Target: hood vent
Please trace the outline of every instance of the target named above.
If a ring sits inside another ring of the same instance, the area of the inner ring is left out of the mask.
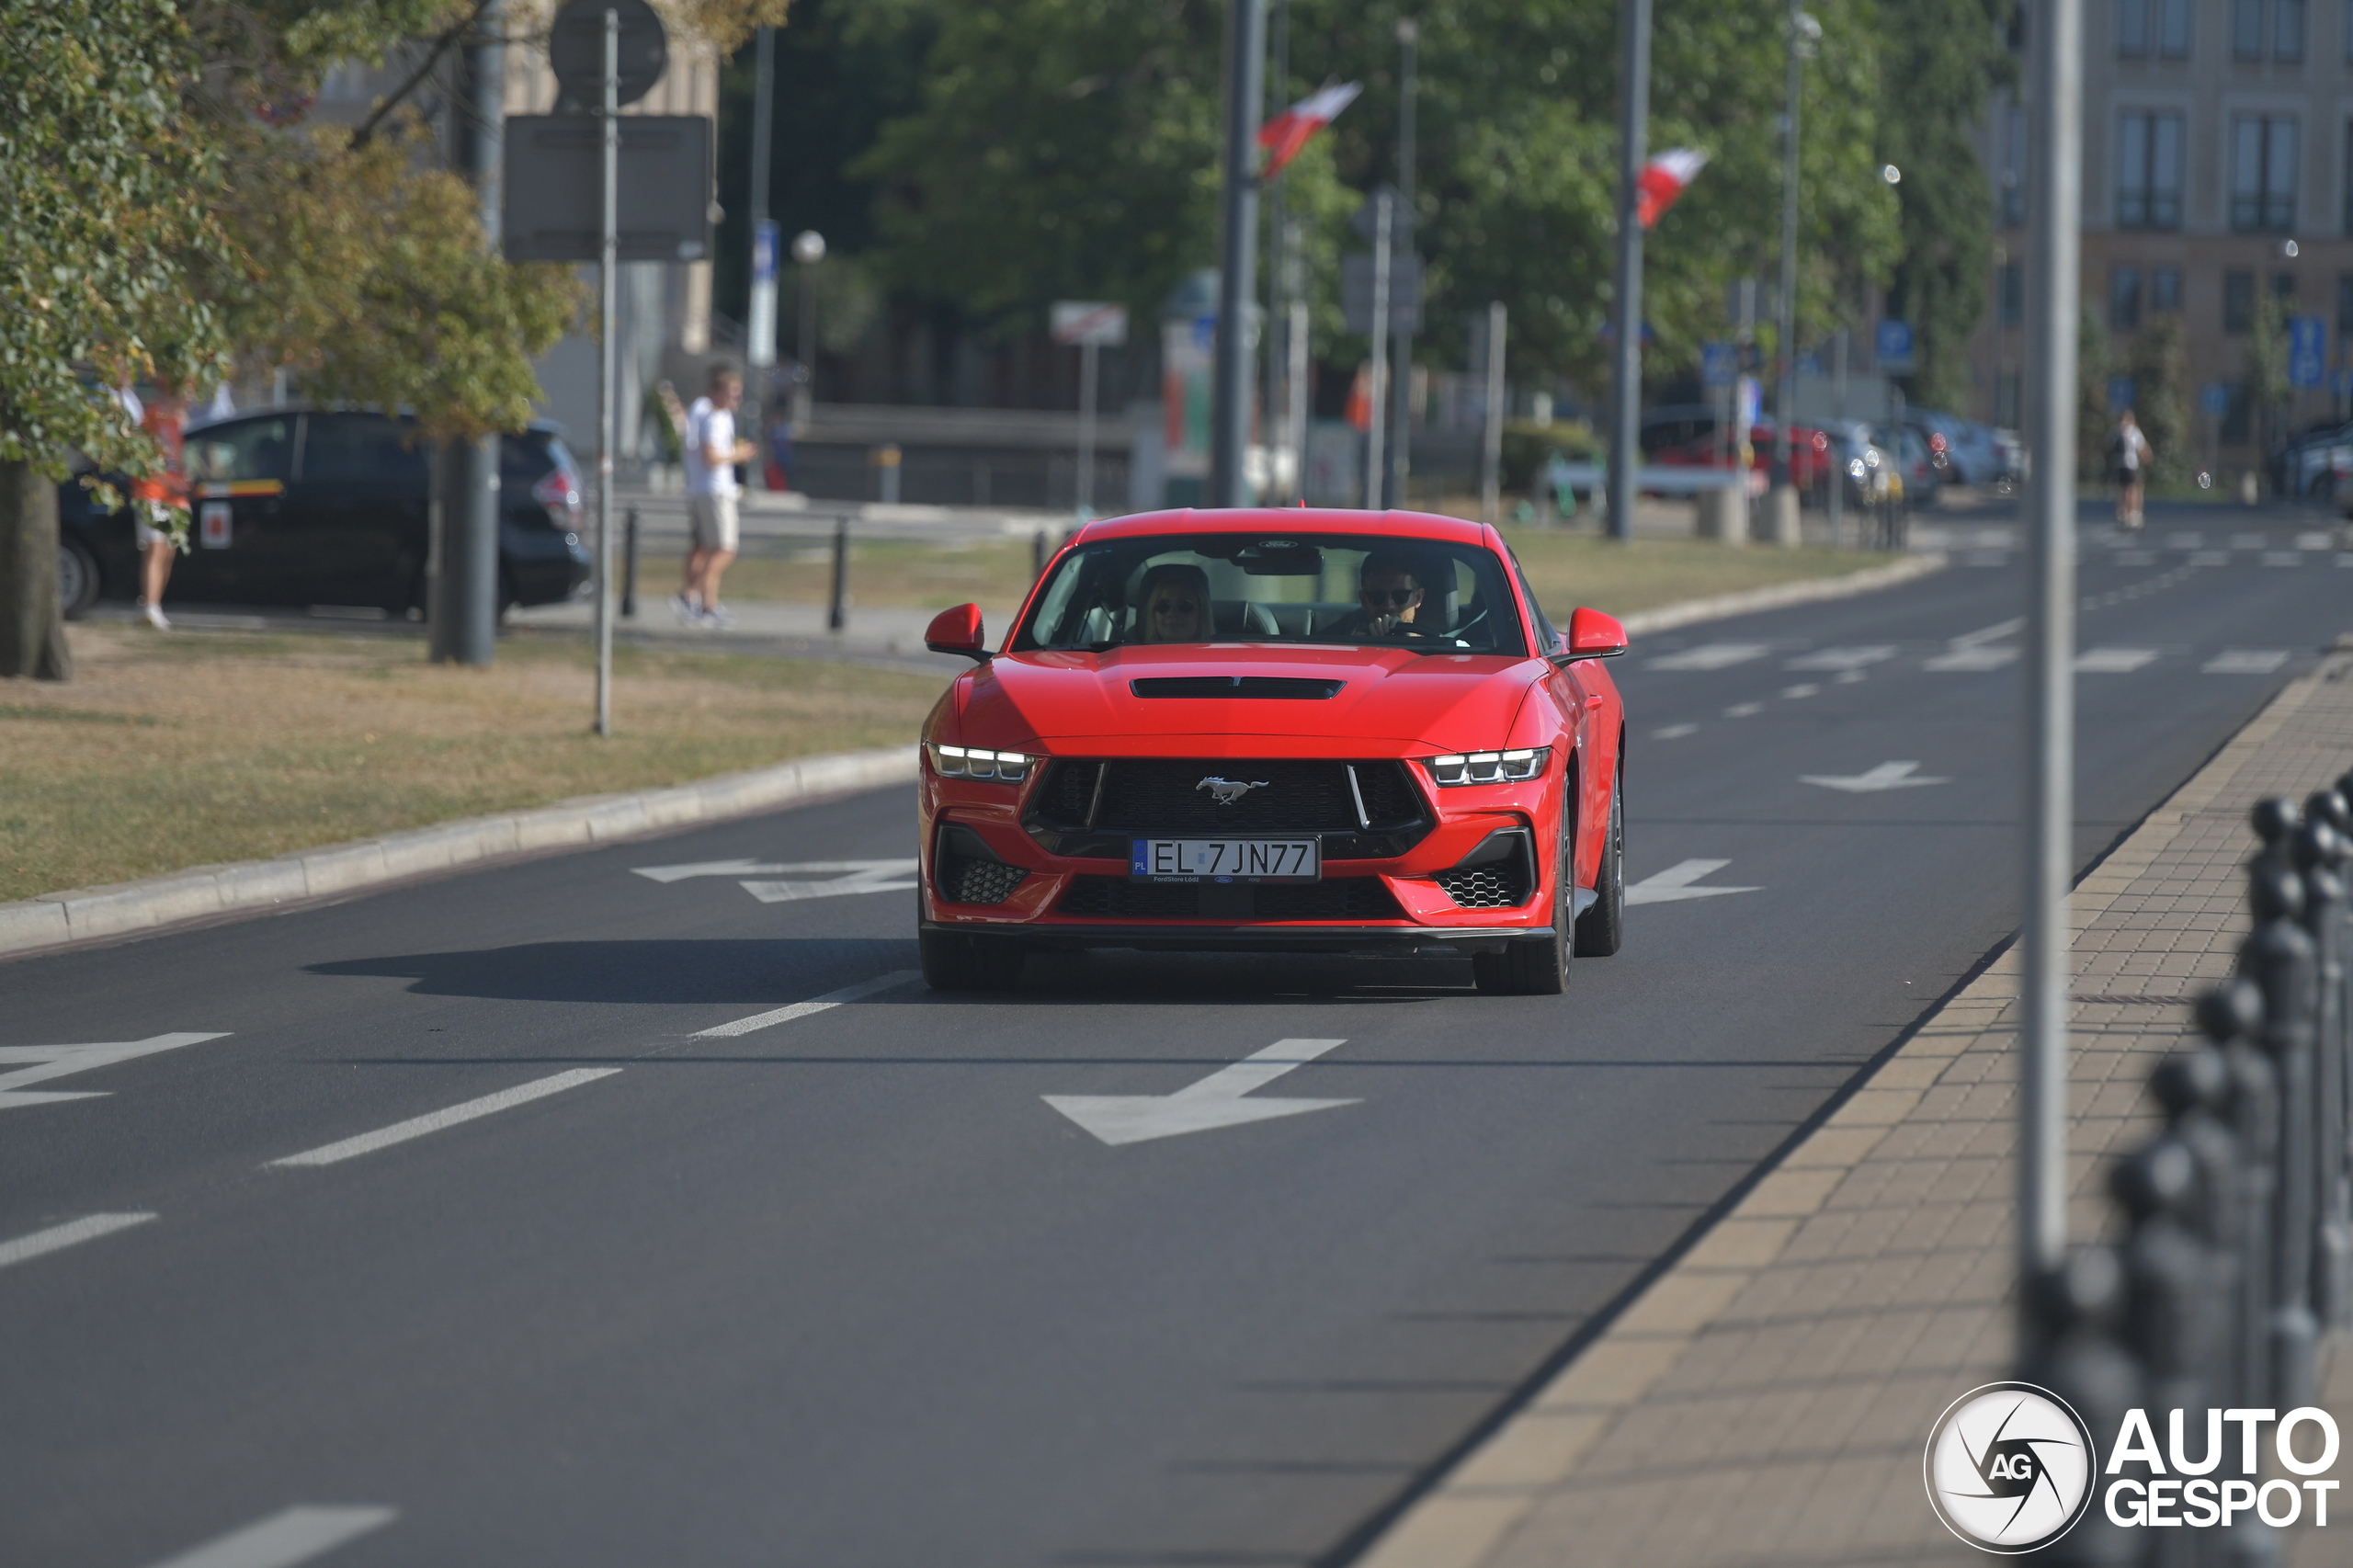
[[[1131,682],[1131,690],[1138,699],[1227,699],[1233,698],[1322,701],[1336,695],[1346,683],[1342,680],[1254,676],[1230,676],[1141,677]]]

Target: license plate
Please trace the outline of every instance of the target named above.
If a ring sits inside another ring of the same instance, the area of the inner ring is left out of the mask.
[[[1312,836],[1297,838],[1135,839],[1131,841],[1131,875],[1141,878],[1182,881],[1315,881],[1320,877],[1320,839]]]

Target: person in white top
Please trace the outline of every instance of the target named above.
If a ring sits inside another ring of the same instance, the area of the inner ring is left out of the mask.
[[[733,466],[755,456],[754,444],[737,438],[733,411],[742,399],[742,377],[731,368],[718,365],[711,369],[708,392],[684,412],[681,446],[691,535],[681,591],[674,597],[674,607],[683,623],[717,627],[733,624],[719,597],[722,576],[737,553],[739,540],[738,487]]]
[[[2145,474],[2154,454],[2152,445],[2139,427],[2133,409],[2122,410],[2110,444],[2110,457],[2120,488],[2117,514],[2118,523],[2130,531],[2142,528]]]

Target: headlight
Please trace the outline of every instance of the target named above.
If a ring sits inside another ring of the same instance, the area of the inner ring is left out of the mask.
[[[1539,747],[1429,757],[1425,761],[1437,785],[1449,787],[1529,780],[1542,775],[1549,759],[1550,747]]]
[[[934,771],[940,777],[985,778],[1015,783],[1025,778],[1034,758],[1025,754],[938,744],[926,744]]]

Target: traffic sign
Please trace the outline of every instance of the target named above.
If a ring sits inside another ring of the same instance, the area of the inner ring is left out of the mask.
[[[1874,336],[1874,353],[1880,370],[1901,373],[1912,370],[1914,358],[1914,334],[1909,323],[1899,319],[1888,318],[1878,322]]]
[[[2299,388],[2316,388],[2325,384],[2325,324],[2317,316],[2297,315],[2290,319],[2289,380],[2291,386]]]
[[[1737,356],[1735,345],[1728,342],[1709,342],[1702,345],[1702,383],[1711,389],[1733,386],[1737,373]]]
[[[1120,346],[1125,342],[1128,323],[1127,311],[1123,305],[1097,301],[1056,301],[1051,306],[1050,332],[1054,342],[1068,345]]]
[[[571,0],[555,15],[548,43],[551,68],[568,98],[582,108],[593,108],[602,104],[606,12],[619,13],[617,104],[625,106],[644,97],[666,70],[666,36],[658,17],[645,0]]]
[[[508,117],[504,142],[503,249],[509,261],[595,261],[600,258],[602,117],[569,114]],[[708,116],[616,116],[620,131],[617,187],[618,259],[621,261],[699,261],[710,256],[712,121]]]
[[[1389,277],[1389,331],[1402,333],[1416,332],[1421,324],[1422,288],[1422,258],[1407,253],[1392,256]],[[1342,299],[1347,329],[1353,334],[1369,335],[1373,322],[1374,257],[1369,255],[1352,255],[1342,258]]]

